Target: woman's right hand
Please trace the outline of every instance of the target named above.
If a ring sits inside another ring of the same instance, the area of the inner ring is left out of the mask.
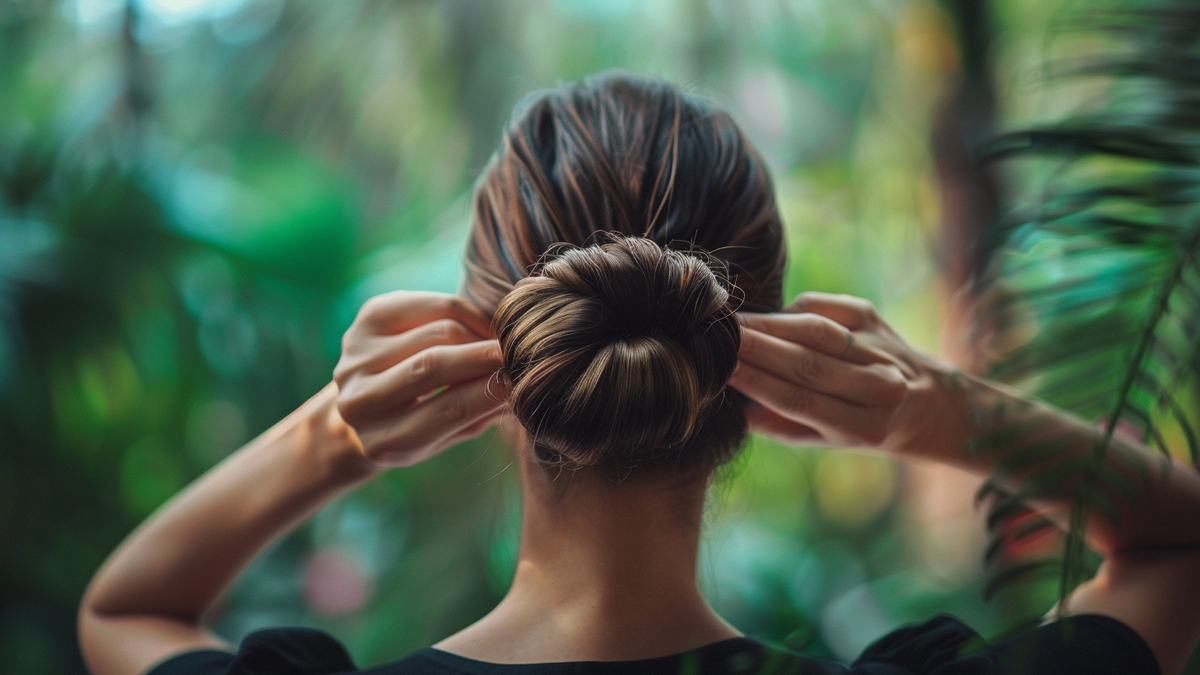
[[[371,298],[365,303],[343,338],[343,353],[333,375],[339,389],[337,405],[342,418],[356,430],[367,458],[383,466],[412,466],[461,441],[474,437],[499,420],[505,406],[492,375],[503,365],[496,340],[488,339],[491,323],[484,313],[459,296],[428,292],[396,291]]]

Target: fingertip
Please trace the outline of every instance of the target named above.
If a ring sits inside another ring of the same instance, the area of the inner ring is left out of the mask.
[[[761,332],[752,327],[747,326],[743,326],[741,333],[739,347],[739,355],[743,356],[751,353],[757,346],[760,340]]]
[[[745,367],[741,359],[738,359],[735,364],[728,381],[728,385],[738,388],[737,384],[742,380],[745,372]]]
[[[498,366],[503,365],[503,355],[497,340],[491,339],[483,341],[484,345],[483,349],[484,353],[483,356],[488,360],[493,362]]]
[[[730,379],[729,384],[748,396],[752,396],[749,390],[755,389],[756,381],[767,375],[765,372],[753,363],[739,358],[736,364],[734,371]]]

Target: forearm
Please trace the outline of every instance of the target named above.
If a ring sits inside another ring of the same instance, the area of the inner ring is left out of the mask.
[[[997,385],[961,374],[940,360],[912,349],[863,300],[811,292],[798,298],[787,313],[743,316],[743,342],[731,385],[760,404],[746,413],[756,430],[794,442],[877,447],[904,458],[930,460],[958,467],[984,477],[1065,528],[1076,505],[1087,507],[1087,543],[1106,558],[1099,575],[1079,588],[1066,611],[1073,613],[1101,613],[1125,622],[1147,641],[1166,673],[1179,672],[1200,633],[1200,586],[1193,582],[1200,573],[1200,477],[1194,469],[1160,456],[1140,444],[1119,437],[1106,440],[1096,426]]]
[[[1104,555],[1125,551],[1200,546],[1200,475],[1192,468],[1173,461],[1137,443],[1116,435],[1102,448],[1103,430],[1063,411],[1022,397],[1018,392],[983,380],[958,375],[963,407],[957,414],[965,418],[956,461],[950,462],[977,474],[990,477],[1004,491],[1029,496],[1027,502],[1064,528],[1069,523],[1071,506],[1093,486],[1097,492],[1090,493],[1093,503],[1105,503],[1105,509],[1094,508],[1088,515],[1086,537],[1091,547]],[[1086,478],[1089,464],[1094,459],[1098,477],[1094,482]],[[1058,468],[1063,472],[1052,480],[1039,481],[1038,477]]]
[[[194,625],[233,578],[267,544],[296,525],[335,496],[369,477],[375,469],[360,451],[353,431],[339,418],[335,404],[336,390],[331,384],[296,411],[193,483],[137,528],[106,561],[92,581],[81,605],[81,639],[86,657],[90,647],[103,651],[103,645],[89,644],[89,634],[111,640],[114,621],[124,621],[135,635],[137,622],[147,617],[167,618],[184,625]],[[92,620],[109,622],[102,627],[87,625]]]

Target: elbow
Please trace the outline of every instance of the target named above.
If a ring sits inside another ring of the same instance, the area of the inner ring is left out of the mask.
[[[102,632],[99,625],[102,619],[87,603],[87,595],[80,606],[77,615],[77,637],[78,647],[87,670],[94,675],[104,672],[101,662],[102,650],[98,649],[98,644],[102,643],[98,636]]]
[[[76,618],[78,648],[88,671],[94,675],[106,672],[103,666],[103,626],[105,617],[95,606],[96,594],[92,584],[88,587],[81,599]]]

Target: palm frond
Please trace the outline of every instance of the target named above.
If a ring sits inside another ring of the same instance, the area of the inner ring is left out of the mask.
[[[1045,565],[1045,561],[1015,561],[1000,554],[1015,535],[1008,525],[1026,499],[1071,488],[1077,495],[1060,567],[1060,594],[1066,596],[1088,573],[1082,534],[1089,512],[1115,516],[1112,494],[1128,498],[1133,491],[1128,479],[1106,468],[1105,456],[1120,446],[1111,442],[1115,434],[1131,435],[1166,454],[1197,462],[1200,428],[1200,255],[1200,72],[1194,67],[1200,57],[1200,9],[1172,5],[1162,8],[1109,14],[1096,26],[1126,46],[1122,56],[1094,59],[1073,73],[1077,76],[1104,75],[1112,80],[1105,108],[1040,128],[1005,134],[984,150],[989,159],[1053,162],[1053,170],[1018,216],[996,224],[988,236],[996,250],[990,297],[995,299],[979,318],[1006,348],[996,356],[992,375],[1028,388],[1047,401],[1099,424],[1103,433],[1083,460],[1055,460],[1056,438],[1032,431],[1031,441],[1013,440],[1013,430],[998,430],[975,442],[979,446],[1025,443],[999,467],[999,473],[1020,472],[1031,477],[1020,492],[996,499],[989,520],[993,541],[987,560],[994,565],[990,593]],[[1017,530],[1017,540],[1042,529]],[[982,492],[996,492],[990,481]]]

